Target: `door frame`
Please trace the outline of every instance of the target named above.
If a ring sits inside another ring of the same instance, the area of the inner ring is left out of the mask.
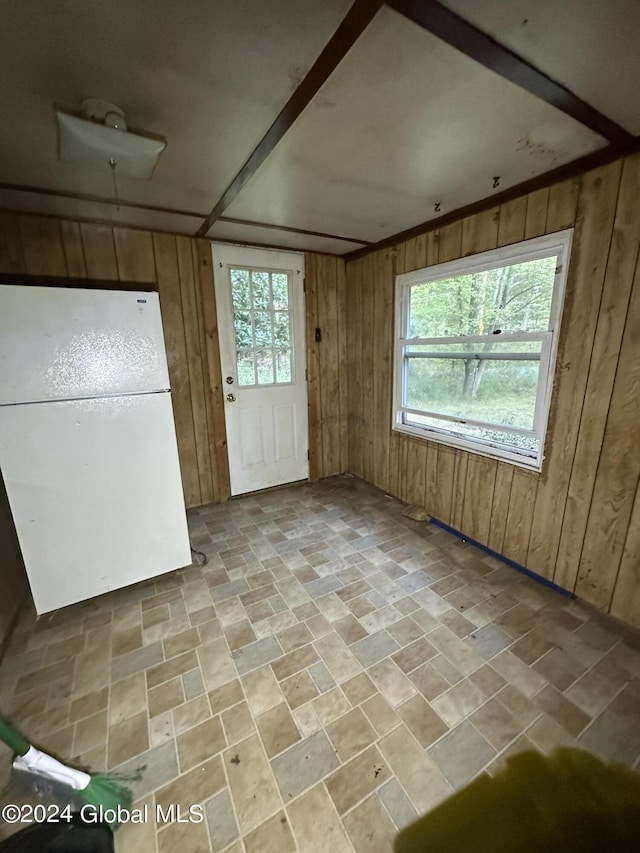
[[[308,366],[311,353],[308,323],[309,317],[308,313],[306,269],[307,253],[297,249],[248,245],[250,244],[218,242],[213,239],[210,244],[211,248],[212,268],[211,284],[216,316],[216,332],[214,345],[220,380],[218,399],[223,414],[226,473],[225,494],[221,494],[221,500],[227,500],[232,497],[239,497],[252,492],[244,492],[234,496],[231,492],[231,463],[227,437],[227,421],[225,401],[226,386],[224,380],[221,347],[223,337],[220,308],[216,292],[216,270],[223,266],[218,260],[218,251],[237,249],[239,253],[246,252],[253,252],[294,255],[299,257],[299,264],[293,268],[302,274],[302,289],[298,296],[300,303],[299,334],[293,336],[294,350],[298,351],[300,373],[303,384],[306,425],[307,476],[302,480],[296,480],[291,482],[309,482],[317,479],[317,463],[315,449],[315,440],[312,434],[312,416],[316,409],[315,401],[312,397],[311,371]],[[282,488],[288,484],[284,483],[264,488]],[[292,267],[285,264],[282,269]],[[247,262],[248,267],[254,265]]]

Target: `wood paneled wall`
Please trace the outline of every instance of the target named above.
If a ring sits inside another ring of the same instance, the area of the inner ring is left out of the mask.
[[[640,244],[640,154],[571,179],[347,263],[349,469],[399,498],[424,507],[435,517],[628,622],[640,626],[640,440],[640,268],[637,261]],[[543,469],[541,475],[461,450],[391,432],[394,275],[575,226]]]
[[[0,217],[0,273],[10,273],[97,281],[154,283],[159,290],[184,493],[187,506],[194,506],[228,498],[228,469],[224,428],[210,243],[204,240],[105,225],[82,223],[51,218],[3,213]]]
[[[309,467],[311,480],[346,472],[348,464],[347,374],[346,295],[345,262],[341,257],[306,253],[305,258],[306,321],[309,417]],[[316,329],[320,330],[320,341],[316,341]]]
[[[155,283],[160,297],[185,501],[189,507],[227,499],[230,493],[215,300],[212,275],[211,244],[204,239],[28,215],[0,213],[0,278],[2,273],[92,280]],[[307,359],[309,376],[310,470],[312,479],[343,472],[347,464],[347,399],[345,312],[345,264],[343,258],[307,253],[305,257],[307,284]],[[321,328],[322,342],[315,342],[315,328]]]

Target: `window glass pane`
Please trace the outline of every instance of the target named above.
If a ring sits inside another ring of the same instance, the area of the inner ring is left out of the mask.
[[[254,385],[256,382],[254,368],[254,356],[252,351],[237,351],[237,367],[238,385],[243,386]]]
[[[291,382],[291,349],[281,349],[275,351],[276,363],[276,381],[279,383],[284,383]]]
[[[234,312],[234,324],[236,346],[238,349],[253,346],[253,337],[251,321],[251,317],[249,313],[240,311]]]
[[[275,345],[281,347],[290,345],[289,318],[288,312],[275,312],[274,317],[274,329]]]
[[[548,329],[557,260],[555,256],[503,267],[412,286],[410,290],[410,310],[408,337],[429,337],[490,334],[496,330],[506,331],[543,331]]]
[[[263,311],[255,311],[254,314],[255,341],[257,346],[272,346],[273,342],[271,320],[271,312]]]
[[[502,432],[497,428],[483,427],[467,424],[461,424],[411,413],[405,413],[405,423],[416,426],[428,426],[467,439],[477,439],[494,444],[498,444],[513,451],[520,452],[524,451],[526,455],[535,456],[539,450],[539,440],[535,437],[511,434]]]
[[[529,429],[533,429],[539,367],[539,361],[512,361],[500,360],[412,358],[407,360],[405,406],[460,417]]]
[[[230,271],[232,290],[232,299],[234,308],[250,308],[250,303],[249,273],[248,270],[236,269],[231,269]]]
[[[272,276],[273,302],[273,306],[276,310],[288,308],[288,274],[274,273]]]
[[[253,298],[253,306],[256,308],[267,308],[270,304],[270,297],[269,272],[259,272],[253,271],[251,274]]]
[[[273,384],[274,380],[273,350],[269,349],[258,349],[256,352],[257,380],[258,385]]]

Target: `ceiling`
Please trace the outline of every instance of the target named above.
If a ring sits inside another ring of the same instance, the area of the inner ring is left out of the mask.
[[[640,4],[635,0],[447,0],[395,0],[387,5],[371,0],[236,0],[134,0],[24,0],[4,5],[0,45],[5,83],[0,93],[3,127],[0,143],[0,208],[125,224],[225,240],[345,254],[517,186],[591,154],[633,148],[640,133],[640,101],[636,93],[640,71]],[[57,161],[56,108],[77,112],[87,96],[110,100],[124,109],[129,127],[166,138],[167,146],[150,181],[117,176],[115,189],[110,167]]]

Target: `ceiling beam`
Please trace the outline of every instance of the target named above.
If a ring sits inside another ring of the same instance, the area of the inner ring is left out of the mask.
[[[613,161],[640,151],[640,136],[633,137],[629,143],[622,145],[611,145],[586,155],[553,170],[539,175],[492,195],[453,210],[401,232],[389,236],[363,249],[357,249],[343,256],[347,260],[353,260],[365,256],[374,251],[395,245],[451,223],[503,204],[514,199],[564,180],[580,176],[586,172]]]
[[[388,5],[427,31],[499,75],[563,112],[612,143],[620,144],[630,142],[632,135],[562,85],[473,25],[435,0],[389,0]]]
[[[264,161],[274,149],[333,72],[384,4],[381,0],[356,0],[307,74],[298,86],[277,117],[225,191],[211,212],[206,218],[197,232],[197,236],[205,236],[214,223],[218,220]]]
[[[70,199],[74,200],[107,205],[157,213],[187,217],[199,219],[205,215],[201,212],[183,210],[113,198],[35,186],[0,182],[0,191],[4,190]],[[223,217],[219,217],[220,222],[273,230],[358,244],[363,246],[370,245],[371,241],[360,238],[354,238],[322,232],[269,223]]]

